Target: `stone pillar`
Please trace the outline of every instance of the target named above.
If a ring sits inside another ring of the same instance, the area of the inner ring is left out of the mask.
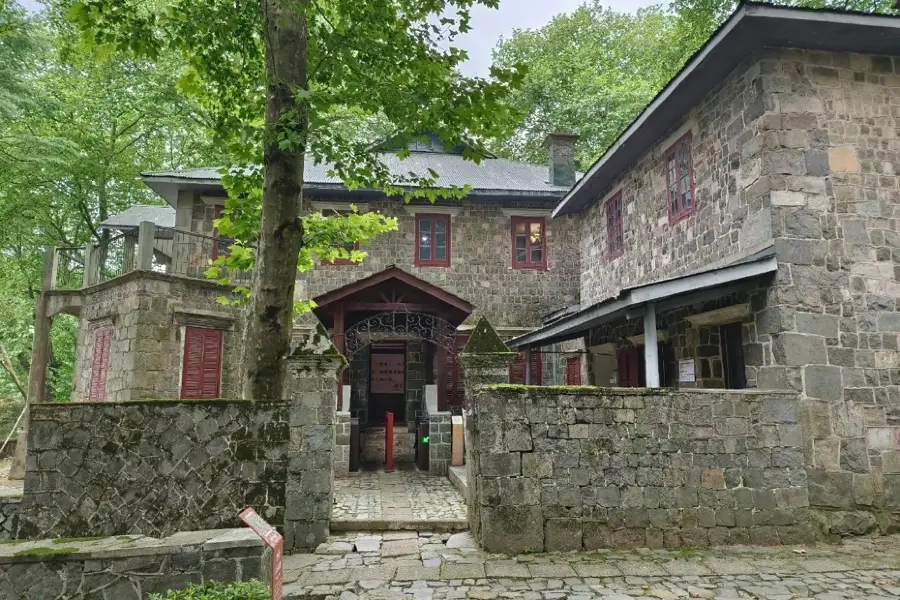
[[[509,367],[517,355],[506,347],[491,325],[482,317],[473,331],[467,344],[460,355],[460,360],[464,370],[465,390],[465,445],[467,478],[469,489],[469,500],[467,504],[467,517],[472,534],[479,545],[484,545],[482,532],[484,501],[482,490],[482,449],[490,446],[490,438],[496,424],[492,418],[481,419],[481,408],[477,402],[478,394],[485,386],[508,383]]]
[[[338,375],[346,365],[346,361],[334,346],[321,323],[292,354],[288,360],[288,371],[285,391],[291,402],[289,422],[290,431],[284,531],[286,551],[312,549],[325,540],[329,534],[331,510],[333,501],[333,485],[335,454],[335,429]]]
[[[452,434],[451,427],[451,413],[443,411],[429,414],[429,475],[444,476],[448,474],[451,456],[451,438]]]
[[[349,474],[350,450],[350,412],[336,412],[335,431],[334,462],[334,473],[335,477],[347,477]],[[344,401],[347,402],[350,398],[345,395]]]

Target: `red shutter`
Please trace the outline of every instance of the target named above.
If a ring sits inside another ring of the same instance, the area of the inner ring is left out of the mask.
[[[634,347],[620,349],[617,354],[618,384],[621,387],[640,387],[638,359],[638,348]]]
[[[509,382],[515,384],[525,384],[525,353],[521,351],[509,368]],[[542,385],[542,359],[540,350],[533,350],[531,354],[531,385]]]
[[[95,330],[94,348],[93,352],[89,396],[88,400],[94,402],[106,400],[106,384],[108,372],[109,359],[112,329],[109,328]]]
[[[186,327],[182,378],[181,397],[185,399],[211,399],[219,397],[220,387],[222,356],[222,332],[218,330],[192,327]]]
[[[579,386],[582,384],[581,373],[581,361],[580,357],[572,357],[567,359],[566,364],[566,385],[573,386]]]

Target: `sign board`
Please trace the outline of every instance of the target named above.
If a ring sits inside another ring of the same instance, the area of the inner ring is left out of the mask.
[[[463,425],[463,417],[460,415],[454,415],[452,416],[451,417],[451,421],[452,425]]]
[[[272,575],[271,594],[272,600],[282,600],[283,590],[283,538],[272,525],[268,524],[253,508],[249,507],[238,514],[239,518],[255,532],[272,550]]]
[[[695,382],[695,359],[679,360],[679,382]]]
[[[400,353],[391,354],[372,354],[371,359],[371,385],[370,392],[374,394],[396,394],[405,392],[405,355]]]

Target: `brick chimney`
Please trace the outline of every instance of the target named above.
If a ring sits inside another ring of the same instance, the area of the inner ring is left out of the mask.
[[[543,145],[549,150],[549,182],[553,185],[567,187],[574,185],[575,181],[575,147],[579,138],[577,134],[556,132],[548,134]]]

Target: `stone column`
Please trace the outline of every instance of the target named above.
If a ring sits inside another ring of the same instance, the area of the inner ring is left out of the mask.
[[[338,375],[346,365],[346,361],[333,345],[326,331],[319,325],[293,353],[288,360],[288,371],[285,391],[291,402],[289,422],[290,438],[286,492],[285,530],[285,551],[313,549],[328,537],[333,496],[335,430]]]
[[[482,424],[477,398],[479,393],[485,386],[508,383],[510,365],[518,354],[509,350],[486,319],[482,317],[473,331],[467,344],[460,355],[460,360],[464,370],[465,392],[465,444],[468,491],[467,515],[471,531],[476,541],[483,546],[482,531],[482,488],[481,458],[482,437],[489,437],[492,432],[481,430],[482,425],[492,426],[490,418]]]

